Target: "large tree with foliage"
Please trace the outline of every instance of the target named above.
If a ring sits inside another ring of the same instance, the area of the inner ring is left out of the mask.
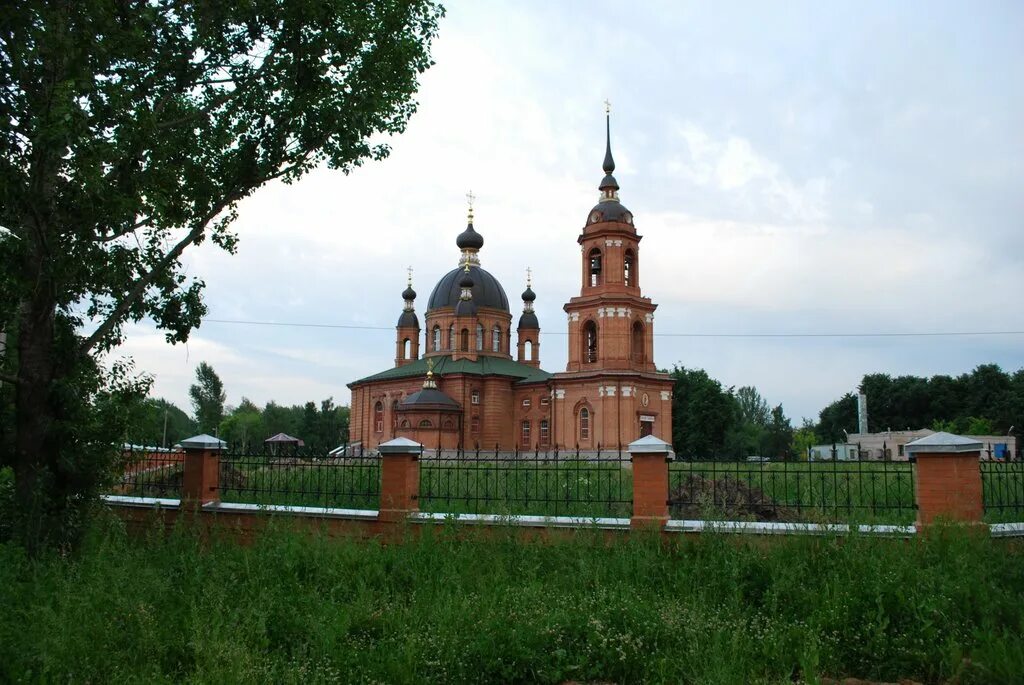
[[[224,407],[226,396],[222,381],[210,364],[202,362],[196,367],[196,382],[189,387],[189,395],[193,407],[195,420],[199,431],[210,434],[218,434],[224,415]]]
[[[673,379],[673,443],[675,451],[682,457],[703,459],[722,455],[726,433],[734,423],[737,411],[731,388],[723,388],[720,382],[709,377],[704,370],[675,367],[670,374]]]
[[[61,390],[97,356],[118,346],[125,322],[151,318],[172,342],[185,340],[206,311],[201,300],[202,281],[188,276],[179,261],[186,249],[208,239],[232,252],[236,241],[229,229],[239,201],[273,178],[291,182],[322,162],[346,172],[366,159],[380,159],[389,152],[380,135],[402,132],[415,107],[412,99],[419,75],[430,65],[429,48],[443,10],[430,0],[224,0],[220,2],[116,2],[37,0],[0,6],[0,223],[15,235],[0,248],[6,291],[0,301],[0,330],[6,329],[18,352],[7,356],[0,379],[15,385],[15,437],[12,453],[19,510],[27,520],[25,540],[32,546],[63,530],[63,512],[79,495],[64,477],[78,458],[79,442],[53,430],[69,414]]]

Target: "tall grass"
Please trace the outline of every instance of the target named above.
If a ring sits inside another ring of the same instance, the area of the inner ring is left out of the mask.
[[[624,538],[613,542],[584,530],[565,540],[526,542],[497,528],[486,535],[459,527],[423,528],[423,536],[398,544],[335,540],[277,529],[245,548],[218,538],[202,543],[192,530],[180,529],[129,541],[115,522],[97,526],[78,555],[28,560],[15,546],[0,547],[0,682],[297,682],[478,683],[591,681],[696,683],[787,683],[846,676],[892,681],[907,677],[934,684],[956,676],[960,683],[1020,683],[1024,669],[1024,562],[1021,546],[945,529],[918,540],[799,538],[760,540],[708,535],[695,539]]]

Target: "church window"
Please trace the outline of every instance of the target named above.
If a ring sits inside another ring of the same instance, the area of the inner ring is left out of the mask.
[[[448,339],[449,348],[452,352],[456,349],[456,342],[455,329],[454,325],[450,325],[448,335]]]
[[[410,428],[410,422],[407,420],[402,420],[400,426],[402,428]]]
[[[594,321],[590,320],[584,324],[583,331],[583,338],[584,348],[583,352],[584,362],[589,363],[593,363],[597,361],[597,327]]]
[[[495,325],[492,330],[492,352],[501,352],[501,330],[499,326]]]
[[[443,423],[443,429],[447,430],[451,430],[454,429],[454,424],[452,420],[450,419],[446,419]]]
[[[602,259],[601,251],[597,248],[593,248],[589,254],[589,284],[591,287],[601,285]]]
[[[384,426],[384,406],[382,402],[379,401],[374,404],[374,431],[382,434]]]
[[[626,250],[624,261],[624,283],[627,288],[633,285],[634,255],[632,250]]]
[[[543,406],[548,406],[550,402],[550,398],[546,396],[544,396],[540,398],[540,405]]]
[[[547,419],[545,419],[540,421],[539,428],[539,439],[541,446],[547,446],[549,443],[549,423]]]
[[[402,344],[402,359],[407,360],[411,358],[411,342],[409,338],[405,338]]]
[[[419,422],[418,427],[421,428],[432,428],[432,422],[428,419],[424,419]]]
[[[482,325],[478,323],[476,329],[476,351],[483,351],[484,339],[484,329]]]
[[[524,360],[529,361],[533,361],[533,344],[531,340],[527,339],[524,343]]]
[[[471,404],[476,405],[480,404],[480,390],[471,390]]]
[[[531,429],[530,421],[523,421],[521,425],[522,445],[524,447],[529,447],[530,443],[530,439]]]
[[[590,412],[586,407],[580,408],[579,417],[579,436],[581,441],[589,441],[590,437]]]
[[[479,433],[480,429],[480,416],[471,416],[471,433]]]
[[[632,327],[632,345],[632,357],[635,362],[639,362],[643,361],[645,352],[644,347],[644,335],[643,326],[639,321],[635,321]]]
[[[531,402],[530,398],[524,398],[522,401],[522,406],[528,408],[531,406]]]
[[[469,352],[469,333],[468,329],[461,329],[461,342],[460,347],[461,351],[465,352]]]
[[[440,327],[435,325],[433,329],[433,351],[441,351],[441,331]]]

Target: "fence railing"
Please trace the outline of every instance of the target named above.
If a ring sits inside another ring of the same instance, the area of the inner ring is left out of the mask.
[[[242,451],[222,451],[219,460],[219,488],[221,501],[227,502],[362,509],[374,509],[378,508],[380,489],[380,455],[359,449],[332,454],[322,451],[285,446],[281,447]]]
[[[721,461],[679,460],[670,465],[668,499],[671,517],[679,519],[719,519],[771,521],[849,521],[891,523],[908,523],[914,520],[916,513],[913,466],[907,462],[865,461]]]
[[[419,500],[421,510],[432,512],[486,514],[525,514],[546,516],[629,517],[632,510],[633,487],[629,453],[621,449],[588,451],[569,451],[457,451],[451,454],[421,456],[419,468],[420,477]]]
[[[122,453],[124,464],[121,477],[115,485],[114,493],[140,497],[163,498],[180,498],[183,478],[185,452],[178,450],[147,448],[137,448],[133,446],[126,446]]]
[[[1024,520],[1024,461],[989,461],[981,460],[980,464],[982,491],[982,503],[986,521],[993,522],[1018,521]]]

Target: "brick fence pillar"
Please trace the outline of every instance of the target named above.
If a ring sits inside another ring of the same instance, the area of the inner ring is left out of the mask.
[[[632,460],[633,476],[633,510],[631,521],[631,528],[652,527],[661,528],[669,518],[668,495],[668,465],[674,455],[671,445],[651,434],[631,443],[628,447]]]
[[[186,505],[199,506],[220,501],[219,486],[219,454],[226,446],[225,442],[207,434],[203,434],[184,440],[180,443],[184,451],[184,469],[181,496],[183,509]]]
[[[917,521],[918,525],[929,525],[939,518],[968,523],[981,523],[983,516],[983,496],[979,462],[982,443],[973,439],[942,432],[906,444],[905,453],[915,458],[915,496],[918,508]]]
[[[379,520],[389,522],[398,522],[404,520],[410,512],[419,511],[418,499],[419,481],[419,458],[423,450],[423,445],[407,438],[399,437],[383,443],[378,446],[381,456],[382,475],[379,511]]]

